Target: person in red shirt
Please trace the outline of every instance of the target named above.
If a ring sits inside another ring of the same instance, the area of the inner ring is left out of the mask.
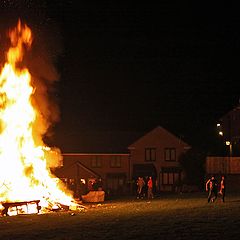
[[[153,197],[153,186],[152,177],[150,176],[147,183],[148,189],[148,199],[152,199]]]

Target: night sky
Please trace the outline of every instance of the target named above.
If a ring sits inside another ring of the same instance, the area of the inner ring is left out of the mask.
[[[4,32],[7,27],[15,25],[18,17],[24,20],[32,29],[35,36],[35,43],[43,44],[48,61],[52,63],[56,69],[58,81],[54,83],[54,94],[59,107],[60,117],[51,130],[53,134],[46,139],[50,143],[59,147],[64,152],[90,151],[108,145],[110,150],[114,151],[114,146],[120,145],[123,140],[133,141],[135,136],[149,131],[158,126],[162,126],[182,138],[191,145],[201,146],[206,148],[212,144],[216,136],[216,123],[219,118],[239,103],[240,80],[239,75],[240,17],[235,6],[231,6],[218,2],[218,5],[198,3],[163,1],[156,3],[147,2],[141,3],[116,3],[112,1],[105,1],[97,4],[90,1],[72,1],[68,0],[34,1],[29,0],[15,1],[8,0],[1,1],[0,24],[1,29],[0,43],[4,45],[3,40]]]

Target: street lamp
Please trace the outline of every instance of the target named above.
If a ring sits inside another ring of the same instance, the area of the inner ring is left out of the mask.
[[[217,133],[221,136],[223,136],[223,132],[221,131],[220,131]]]
[[[222,128],[220,123],[217,123],[218,134],[221,136],[223,136],[223,133]]]
[[[232,143],[229,141],[227,141],[225,142],[228,147],[229,145],[229,152],[231,158],[232,155]]]
[[[230,164],[231,166],[232,151],[232,142],[228,140],[226,140],[225,143],[226,146],[229,146],[229,154],[227,168],[227,173],[230,173],[231,169]],[[225,135],[222,130],[222,127],[220,123],[217,123],[218,134],[222,137],[225,136]]]
[[[230,168],[231,164],[232,150],[232,143],[230,141],[226,141],[225,143],[228,147],[229,145],[229,165],[228,163],[229,169],[229,174],[231,170]]]

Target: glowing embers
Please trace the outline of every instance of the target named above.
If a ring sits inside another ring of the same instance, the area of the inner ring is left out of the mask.
[[[4,207],[1,214],[3,215],[1,216],[11,216],[21,214],[38,214],[41,208],[39,205],[40,200],[33,200],[33,201],[15,202],[8,202],[2,203],[3,208]]]

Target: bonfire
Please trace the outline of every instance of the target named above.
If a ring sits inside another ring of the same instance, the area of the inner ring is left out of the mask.
[[[49,147],[44,144],[43,137],[46,132],[38,129],[45,129],[42,126],[46,125],[47,120],[43,118],[44,114],[42,114],[34,98],[34,93],[36,89],[34,85],[29,71],[23,60],[25,51],[30,51],[33,40],[31,29],[19,20],[16,27],[9,31],[9,37],[11,45],[9,49],[6,53],[6,59],[0,70],[0,209],[5,209],[4,213],[8,212],[8,215],[15,215],[20,212],[29,213],[37,213],[56,208],[60,206],[74,206],[76,203],[70,191],[67,190],[62,182],[50,172],[50,167],[51,158],[57,158],[61,159],[61,154],[59,149]],[[37,206],[31,207],[33,205]]]

